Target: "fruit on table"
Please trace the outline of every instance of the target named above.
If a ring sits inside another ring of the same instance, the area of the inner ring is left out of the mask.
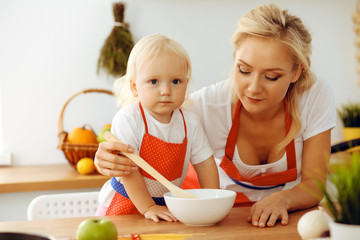
[[[325,232],[329,231],[329,227],[328,218],[326,214],[323,210],[313,210],[306,213],[299,219],[297,227],[298,232],[302,239],[311,239],[320,238]]]
[[[100,143],[106,141],[104,138],[104,133],[107,131],[111,131],[111,124],[107,124],[103,126],[99,132],[97,136],[97,141]]]
[[[96,169],[95,167],[94,160],[91,158],[82,158],[77,162],[76,167],[78,172],[83,175],[86,175],[94,173]]]
[[[103,126],[102,129],[109,128],[111,129],[112,124],[111,126],[111,124],[107,124]]]
[[[89,125],[85,124],[84,126],[80,128],[81,127],[76,128],[69,133],[67,137],[67,141],[70,143],[79,144],[94,144],[98,143],[97,140],[97,136]]]
[[[105,219],[87,219],[80,223],[77,229],[77,231],[76,236],[78,240],[117,240],[117,230],[114,224],[114,223],[109,220]]]

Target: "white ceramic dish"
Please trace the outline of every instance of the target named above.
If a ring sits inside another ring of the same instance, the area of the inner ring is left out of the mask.
[[[225,218],[233,206],[235,201],[236,193],[233,191],[228,190],[212,189],[189,189],[191,190],[186,190],[197,197],[196,199],[184,198],[177,198],[170,192],[164,194],[165,202],[170,212],[180,221],[187,225],[192,226],[210,226],[215,224]]]

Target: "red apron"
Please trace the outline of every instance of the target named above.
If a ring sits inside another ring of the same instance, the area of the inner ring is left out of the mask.
[[[139,105],[145,126],[145,134],[144,134],[140,150],[139,155],[145,160],[161,174],[170,181],[176,180],[181,177],[187,148],[187,133],[185,120],[181,109],[179,109],[183,119],[184,125],[185,137],[182,143],[169,143],[149,134],[146,120],[143,108],[142,107],[140,102]],[[105,215],[117,215],[138,213],[138,211],[127,195],[123,185],[114,178],[115,182],[112,179],[112,186],[116,191],[107,211]],[[144,178],[156,180],[146,172],[140,169],[140,171]],[[163,198],[153,198],[157,205],[165,205]]]
[[[239,101],[236,107],[232,126],[230,130],[226,144],[225,150],[225,154],[220,165],[220,166],[231,179],[237,184],[241,185],[240,181],[250,183],[255,186],[270,186],[281,185],[293,181],[297,179],[297,174],[296,161],[294,140],[291,141],[286,147],[287,163],[288,169],[284,171],[265,175],[248,178],[241,176],[238,170],[232,161],[235,149],[239,127],[240,114],[241,102]],[[238,192],[235,202],[235,206],[236,205],[252,202],[243,194]],[[284,105],[285,109],[286,132],[287,134],[291,126],[291,118],[288,112],[286,101]]]

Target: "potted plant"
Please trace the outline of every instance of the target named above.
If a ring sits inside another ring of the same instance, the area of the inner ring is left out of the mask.
[[[341,108],[337,109],[337,112],[342,121],[344,126],[343,131],[344,140],[347,141],[352,140],[358,138],[360,138],[360,104],[354,103],[348,103],[350,104],[342,105]]]
[[[326,207],[333,217],[333,221],[330,221],[330,232],[332,240],[343,239],[351,240],[352,239],[358,239],[360,235],[360,152],[356,151],[346,155],[349,158],[343,158],[344,161],[340,163],[330,165],[328,177],[328,182],[336,188],[336,193],[331,194],[331,191],[327,190],[326,185],[319,181],[319,187],[324,196],[324,202]]]

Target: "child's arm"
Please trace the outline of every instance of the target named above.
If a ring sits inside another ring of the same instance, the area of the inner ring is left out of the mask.
[[[201,188],[207,188],[218,189],[219,187],[219,177],[217,167],[213,156],[212,156],[206,160],[199,163],[193,165],[196,172],[198,176],[198,178]]]
[[[144,215],[146,218],[151,219],[156,222],[159,222],[159,218],[168,221],[175,221],[177,220],[169,211],[166,206],[160,206],[155,203],[148,191],[140,171],[134,171],[130,174],[126,175],[122,177],[122,182],[128,195],[140,213]]]

